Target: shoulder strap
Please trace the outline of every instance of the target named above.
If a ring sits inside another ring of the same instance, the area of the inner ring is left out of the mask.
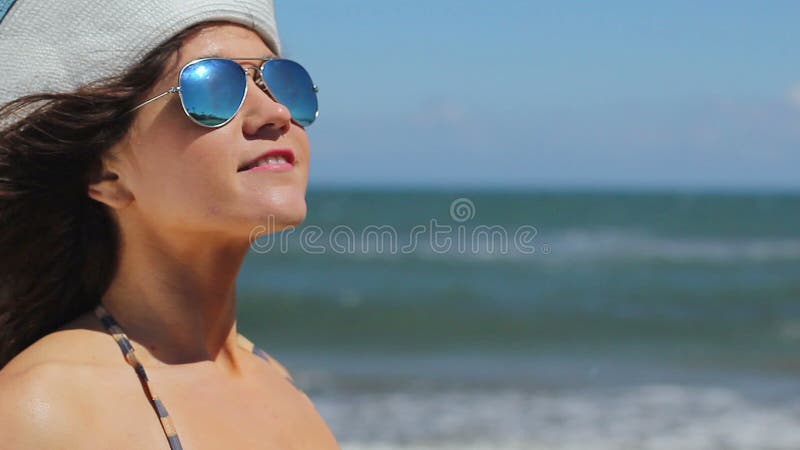
[[[251,341],[239,332],[238,339],[239,345],[247,351],[252,353],[264,359],[268,363],[272,363],[271,359],[268,354],[258,347]]]
[[[294,385],[294,381],[291,375],[287,369],[275,359],[271,357],[263,350],[257,346],[251,341],[240,333],[238,335],[239,344],[246,350],[262,358],[269,364],[278,370],[282,376],[292,384]]]
[[[128,364],[133,367],[142,384],[143,388],[159,418],[161,424],[169,443],[171,450],[183,450],[176,430],[167,410],[155,392],[143,366],[136,357],[135,352],[125,333],[110,313],[104,308],[102,304],[98,304],[93,311],[118,344]],[[238,333],[238,342],[241,347],[263,359],[266,363],[278,368],[288,382],[297,388],[288,370],[251,341],[240,333]]]
[[[173,424],[168,412],[163,404],[154,391],[149,379],[144,368],[136,357],[134,350],[127,337],[116,321],[106,309],[99,303],[95,308],[95,314],[115,340],[119,346],[126,360],[134,369],[141,382],[146,394],[159,418],[163,430],[168,440],[171,450],[182,450],[182,446],[176,430]]]

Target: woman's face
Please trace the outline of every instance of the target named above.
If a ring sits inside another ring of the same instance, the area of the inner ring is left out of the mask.
[[[193,233],[221,233],[238,238],[247,238],[256,226],[263,225],[270,233],[304,221],[306,213],[305,196],[308,178],[310,157],[309,143],[305,129],[291,121],[289,110],[277,103],[258,87],[250,76],[245,100],[237,115],[228,124],[216,129],[204,128],[194,123],[184,114],[178,95],[169,95],[139,109],[126,143],[115,154],[114,170],[130,192],[132,200],[125,208],[117,209],[124,221],[126,208],[133,207],[137,218],[147,222],[157,229]],[[150,98],[177,85],[179,70],[190,60],[211,56],[234,58],[270,56],[274,55],[258,34],[244,27],[232,24],[217,24],[208,26],[186,42],[174,58],[178,63],[171,64],[159,83],[145,98]],[[288,149],[294,154],[293,166],[287,170],[239,170],[241,166],[273,149]],[[259,61],[237,61],[245,67],[259,65]]]

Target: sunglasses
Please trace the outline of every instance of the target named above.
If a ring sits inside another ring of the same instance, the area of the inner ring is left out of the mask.
[[[287,59],[268,57],[259,58],[204,58],[189,62],[180,71],[179,84],[133,108],[132,112],[168,94],[179,94],[184,112],[194,122],[204,127],[211,128],[222,127],[233,119],[240,109],[247,94],[248,69],[235,61],[248,60],[264,61],[257,69],[255,83],[274,100],[287,108],[293,120],[304,127],[312,124],[319,115],[317,94],[318,90],[307,71],[298,63]]]

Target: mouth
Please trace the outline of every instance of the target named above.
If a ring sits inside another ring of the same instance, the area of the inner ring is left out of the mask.
[[[294,165],[295,159],[292,149],[273,149],[264,153],[252,160],[242,165],[238,168],[237,172],[241,172],[253,170],[282,171],[291,169]]]

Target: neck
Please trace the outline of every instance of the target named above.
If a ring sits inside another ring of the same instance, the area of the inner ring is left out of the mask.
[[[141,231],[131,233],[127,229],[120,250],[120,264],[116,275],[102,300],[103,304],[117,321],[130,340],[136,344],[137,357],[151,364],[179,364],[208,361],[227,371],[236,372],[241,370],[241,352],[238,347],[236,321],[236,278],[248,249],[247,243],[216,243],[210,235],[187,237],[184,233],[179,240]]]

